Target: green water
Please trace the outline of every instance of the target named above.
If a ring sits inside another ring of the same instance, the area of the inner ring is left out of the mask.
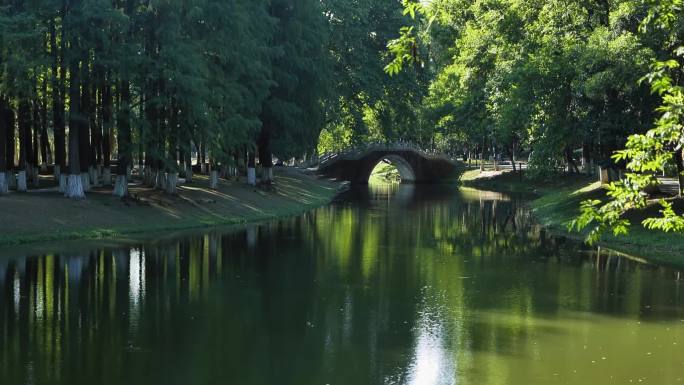
[[[298,217],[223,233],[212,233],[118,249],[95,249],[84,253],[12,256],[0,259],[0,384],[473,384],[678,384],[684,382],[684,300],[678,271],[647,265],[571,242],[547,236],[536,227],[520,201],[497,194],[450,188],[402,187],[351,191],[332,205]]]

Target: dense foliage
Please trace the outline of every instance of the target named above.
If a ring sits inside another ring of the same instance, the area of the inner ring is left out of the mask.
[[[649,195],[647,191],[657,188],[661,181],[656,177],[673,165],[677,176],[680,196],[684,185],[684,160],[682,156],[684,145],[684,88],[682,84],[684,57],[684,48],[681,44],[684,33],[684,25],[682,19],[684,9],[681,0],[665,0],[654,3],[642,25],[642,31],[656,30],[663,38],[663,51],[660,59],[651,66],[651,72],[641,79],[650,83],[653,93],[662,97],[662,104],[656,109],[659,115],[653,127],[645,133],[630,136],[625,149],[617,152],[613,157],[616,161],[625,161],[628,172],[622,180],[611,183],[608,187],[609,201],[591,200],[582,203],[582,213],[571,225],[578,230],[590,228],[588,240],[595,243],[604,231],[610,230],[617,235],[626,234],[632,222],[624,216],[631,210],[643,209],[649,205]],[[667,232],[684,231],[684,215],[676,213],[672,202],[662,198],[660,216],[647,217],[641,224],[647,228],[661,230]]]
[[[529,154],[531,171],[543,176],[565,168],[579,173],[581,163],[587,171],[591,163],[606,167],[617,167],[610,158],[614,151],[625,145],[627,135],[643,132],[651,125],[658,100],[638,80],[646,73],[652,60],[660,54],[664,39],[659,33],[641,34],[638,29],[640,23],[648,14],[649,5],[640,0],[602,1],[439,0],[418,3],[406,0],[406,12],[422,22],[423,29],[405,28],[389,48],[395,58],[385,69],[394,76],[408,63],[419,61],[426,64],[433,75],[428,94],[423,103],[425,124],[434,128],[434,136],[444,148],[460,147],[465,153],[514,158],[524,151]]]
[[[559,171],[598,173],[608,185],[609,202],[591,201],[583,203],[582,216],[572,224],[577,229],[592,228],[589,239],[594,242],[608,228],[618,234],[625,234],[630,224],[625,215],[629,210],[645,208],[650,202],[650,191],[662,175],[678,177],[680,194],[684,185],[682,106],[682,70],[684,51],[682,47],[682,0],[579,0],[575,1],[537,0],[446,0],[420,1],[404,0],[405,14],[418,22],[421,28],[405,27],[399,30],[400,36],[388,45],[394,59],[385,68],[389,75],[399,74],[409,64],[426,64],[432,75],[428,95],[423,101],[423,121],[435,130],[432,136],[443,148],[488,158],[516,157],[524,153],[529,161],[529,176],[548,177]],[[684,231],[684,217],[676,213],[671,202],[663,201],[662,217],[645,219],[643,226],[668,231]]]
[[[394,128],[387,116],[404,116],[399,105],[387,102],[387,94],[394,93],[407,104],[420,100],[414,82],[387,79],[381,68],[387,42],[402,19],[400,3],[383,1],[249,0],[0,0],[0,175],[0,194],[18,178],[20,191],[26,189],[26,179],[38,181],[38,168],[52,164],[66,194],[80,199],[91,183],[108,183],[110,169],[118,174],[116,194],[126,195],[127,178],[133,165],[148,184],[173,191],[178,173],[192,179],[192,159],[229,174],[259,164],[270,169],[273,157],[284,159],[308,157],[316,153],[320,133],[324,128],[359,127],[370,117],[364,107],[371,104],[376,112],[373,117],[387,133]],[[359,129],[359,138],[367,131]]]

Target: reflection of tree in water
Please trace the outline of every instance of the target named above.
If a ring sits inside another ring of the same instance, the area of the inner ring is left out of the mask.
[[[482,383],[496,383],[508,373],[497,358],[480,358],[480,354],[525,355],[529,340],[557,331],[553,320],[562,314],[587,312],[648,321],[683,318],[675,273],[668,269],[643,266],[610,253],[587,250],[575,243],[543,236],[519,200],[470,192],[424,190],[418,187],[395,202],[392,191],[378,192],[363,204],[339,203],[304,215],[225,234],[212,234],[112,250],[98,250],[82,255],[47,255],[0,260],[0,369],[8,383],[21,383],[29,377],[39,382],[91,383],[97,377],[119,384],[132,377],[167,383],[205,383],[217,378],[246,384],[271,383],[407,383],[438,374],[443,384],[477,378]],[[483,374],[474,369],[486,362],[489,371]]]

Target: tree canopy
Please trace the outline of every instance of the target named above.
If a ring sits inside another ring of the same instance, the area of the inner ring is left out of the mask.
[[[571,225],[577,229],[592,228],[588,239],[595,242],[606,229],[624,235],[631,223],[624,217],[628,210],[645,208],[650,202],[648,190],[659,183],[658,176],[668,175],[678,177],[680,196],[684,185],[682,111],[682,2],[678,0],[527,1],[515,0],[437,0],[426,2],[403,0],[404,12],[410,21],[398,30],[398,37],[388,44],[393,59],[384,69],[390,76],[400,75],[409,65],[424,64],[432,75],[427,94],[422,103],[422,118],[432,130],[432,138],[445,149],[461,148],[460,153],[479,154],[480,158],[509,156],[512,160],[524,154],[529,160],[529,176],[541,178],[554,177],[559,171],[596,173],[595,165],[608,182],[608,201],[593,200],[583,203],[581,216]],[[647,218],[643,223],[646,227],[668,231],[684,231],[684,217],[674,211],[672,201],[662,201],[661,217]]]
[[[300,159],[366,142],[403,140],[468,158],[529,160],[529,175],[546,179],[561,171],[594,173],[596,166],[616,182],[625,168],[632,172],[611,187],[620,209],[599,208],[600,203],[587,203],[580,228],[596,222],[602,228],[620,228],[620,223],[604,217],[645,204],[640,192],[661,172],[682,175],[681,132],[682,5],[680,0],[319,0],[0,0],[0,172],[37,180],[37,168],[52,163],[66,195],[78,198],[109,169],[117,174],[116,195],[123,195],[133,167],[150,186],[174,185],[179,173],[191,179],[193,167],[201,164],[228,174],[260,166],[269,170],[274,160]],[[655,228],[681,227],[673,217],[671,223],[651,222]]]

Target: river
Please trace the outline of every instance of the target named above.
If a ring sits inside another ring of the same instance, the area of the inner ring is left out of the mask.
[[[0,258],[0,384],[333,384],[495,385],[648,383],[662,385],[684,383],[684,302],[679,271],[641,263],[616,254],[545,234],[534,222],[521,199],[494,193],[449,187],[375,186],[345,193],[332,204],[297,217],[228,230],[189,235],[171,240],[140,242],[132,246],[94,248],[88,252],[54,253],[35,255],[14,254]]]

